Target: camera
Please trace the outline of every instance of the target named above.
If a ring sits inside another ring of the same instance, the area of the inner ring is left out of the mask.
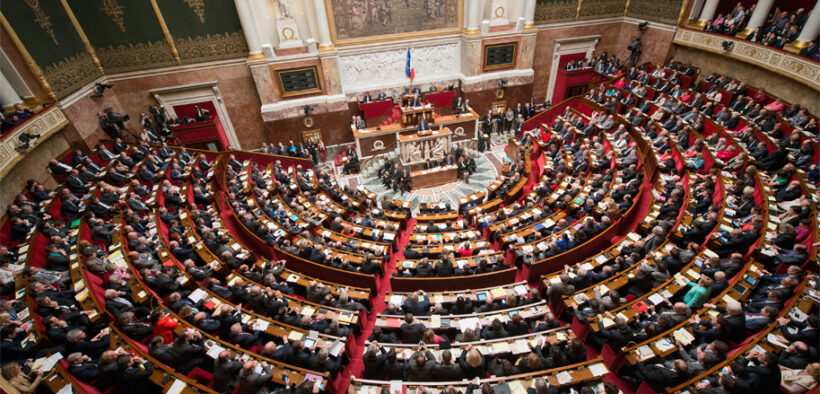
[[[29,142],[40,138],[40,134],[33,134],[22,132],[17,138],[22,144],[15,148],[15,150],[21,151],[29,148],[30,146]]]
[[[95,93],[90,96],[93,98],[99,98],[103,97],[103,93],[105,89],[108,89],[113,88],[113,85],[106,83],[95,83]]]

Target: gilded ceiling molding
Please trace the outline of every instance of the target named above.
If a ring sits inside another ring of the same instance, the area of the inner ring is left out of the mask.
[[[95,51],[88,38],[68,3],[67,0],[60,0],[62,5],[80,38],[84,45],[86,50],[90,56],[92,60],[101,73],[104,75],[105,73],[101,64],[97,56]]]
[[[170,48],[173,54],[173,56],[177,64],[182,64],[181,59],[178,52],[173,38],[168,28],[164,18],[156,0],[150,0],[151,4],[161,28],[166,41]]]
[[[150,42],[130,43],[126,45],[111,46],[103,48],[99,47],[97,49],[100,59],[106,70],[110,74],[162,67],[171,66],[178,64],[168,47],[167,42],[161,40]]]
[[[583,5],[583,0],[579,0],[578,3],[576,11],[576,21],[579,20],[581,11],[582,3]]]
[[[29,69],[38,81],[50,99],[56,101],[57,97],[45,77],[42,71],[23,44],[3,14],[0,12],[0,23],[7,33],[9,37],[23,58],[24,61]]]
[[[688,8],[690,1],[691,0],[684,0],[681,6],[677,20],[677,25],[682,25],[686,9]]]
[[[99,69],[88,53],[82,51],[70,57],[62,59],[57,62],[45,66],[43,70],[45,77],[51,84],[57,97],[64,98],[93,81],[99,76]]]
[[[103,0],[103,9],[106,14],[117,24],[122,32],[125,32],[126,30],[125,22],[123,18],[124,13],[123,9],[116,0]]]
[[[193,37],[181,38],[176,38],[176,46],[178,49],[181,57],[186,63],[190,63],[210,61],[241,57],[246,55],[248,51],[246,40],[241,32],[226,32]]]
[[[32,10],[34,14],[34,19],[37,24],[51,37],[53,41],[56,45],[60,45],[53,30],[52,24],[49,16],[41,9],[39,4],[39,0],[25,0],[25,2]]]
[[[186,4],[190,7],[199,18],[201,23],[205,24],[205,5],[203,0],[184,0]]]

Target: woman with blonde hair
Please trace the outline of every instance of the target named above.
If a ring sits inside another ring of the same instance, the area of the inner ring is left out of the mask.
[[[429,329],[424,332],[423,337],[422,339],[425,344],[430,345],[434,345],[446,341],[443,337],[436,335],[434,331],[431,329]]]
[[[12,388],[16,389],[20,394],[34,393],[42,380],[42,371],[38,370],[32,370],[28,376],[22,373],[18,364],[13,362],[2,365],[2,375],[5,380],[8,381]],[[32,381],[30,377],[33,375],[37,377]]]
[[[781,389],[789,393],[797,394],[810,392],[816,387],[820,381],[820,363],[814,362],[815,363],[808,364],[804,370],[794,370],[783,366],[779,366],[781,370]]]
[[[471,345],[467,345],[463,350],[458,360],[464,374],[464,378],[468,379],[472,379],[476,377],[484,377],[485,373],[485,361],[480,351]]]

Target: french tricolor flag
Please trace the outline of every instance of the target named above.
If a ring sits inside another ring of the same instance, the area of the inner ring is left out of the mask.
[[[411,81],[415,78],[415,72],[413,68],[411,66],[411,55],[410,50],[408,47],[407,54],[406,68],[405,72],[407,76],[408,77],[409,77]]]

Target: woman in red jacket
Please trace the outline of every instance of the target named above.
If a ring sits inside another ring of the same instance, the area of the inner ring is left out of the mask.
[[[173,329],[179,324],[177,320],[168,316],[165,311],[158,310],[154,310],[151,316],[151,322],[155,336],[162,336],[164,340],[164,343],[173,343],[174,338],[173,333]]]

